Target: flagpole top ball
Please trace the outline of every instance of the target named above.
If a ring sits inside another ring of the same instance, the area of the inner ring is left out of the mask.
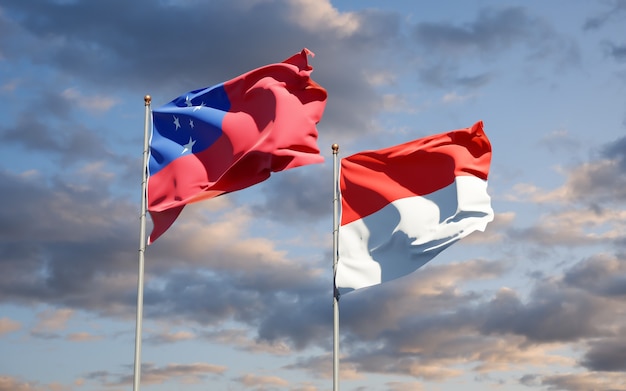
[[[147,105],[151,103],[151,96],[149,95],[145,95],[144,98],[145,104]]]
[[[331,147],[333,151],[335,154],[339,149],[339,145],[335,143],[334,145],[333,143]]]

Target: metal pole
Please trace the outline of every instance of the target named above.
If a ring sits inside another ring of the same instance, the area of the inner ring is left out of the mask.
[[[338,259],[338,222],[339,208],[338,189],[339,185],[338,180],[338,152],[339,148],[338,144],[332,144],[333,156],[333,240],[333,391],[339,391],[339,304],[338,306],[339,296],[335,283],[335,279]]]
[[[146,192],[148,175],[147,174],[147,169],[149,150],[149,139],[151,124],[151,98],[149,94],[144,97],[145,105],[145,117],[144,136],[143,159],[143,171],[141,197],[140,230],[139,257],[137,300],[136,328],[135,341],[134,376],[133,391],[139,391],[140,386],[141,364],[142,321],[143,313],[143,299],[144,277],[144,260],[146,245],[146,215],[147,211],[146,200]]]

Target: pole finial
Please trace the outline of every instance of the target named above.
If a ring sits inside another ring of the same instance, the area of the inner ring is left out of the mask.
[[[333,151],[333,153],[337,153],[339,149],[339,145],[335,143],[331,145],[331,147]]]
[[[151,96],[149,95],[145,95],[144,98],[145,104],[148,105],[151,103]]]

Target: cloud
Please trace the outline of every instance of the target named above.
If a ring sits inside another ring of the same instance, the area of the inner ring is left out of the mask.
[[[74,161],[98,158],[110,158],[111,154],[103,147],[105,143],[94,131],[86,128],[82,125],[74,124],[76,126],[65,126],[61,129],[52,127],[48,123],[44,123],[40,118],[25,112],[18,120],[15,126],[0,128],[0,139],[5,143],[11,143],[22,147],[29,151],[45,152],[59,158],[61,162],[67,164]]]
[[[626,13],[626,2],[623,0],[616,0],[604,3],[601,3],[602,6],[607,5],[612,5],[612,7],[605,12],[599,13],[595,16],[588,17],[583,26],[584,30],[595,30],[600,28],[612,20],[618,19],[616,20],[622,19],[620,14]]]
[[[590,370],[595,371],[618,372],[623,372],[626,368],[626,343],[618,337],[614,338],[608,338],[601,341],[595,341],[590,344],[590,348],[586,353],[582,362],[583,365]]]
[[[568,131],[564,130],[557,130],[547,134],[546,134],[538,144],[540,146],[546,148],[551,152],[555,152],[561,150],[572,151],[574,152],[580,149],[580,142],[572,135]]]
[[[7,305],[45,307],[31,336],[48,339],[92,342],[102,337],[75,326],[77,310],[107,320],[135,321],[137,256],[143,94],[150,93],[156,106],[187,90],[218,83],[258,66],[282,60],[306,46],[315,52],[313,78],[329,90],[329,106],[319,126],[322,153],[330,157],[329,143],[339,142],[343,151],[355,150],[370,137],[386,144],[396,127],[380,128],[403,115],[420,129],[432,121],[457,121],[463,108],[480,109],[484,99],[506,100],[494,83],[509,77],[549,81],[550,87],[565,81],[544,68],[547,64],[562,73],[578,64],[578,45],[531,7],[486,8],[449,22],[378,10],[341,12],[328,1],[301,0],[200,2],[109,1],[99,2],[6,0],[0,10],[0,59],[12,69],[22,68],[20,75],[10,73],[0,87],[5,103],[0,109],[0,136],[8,165],[0,173],[0,264],[0,296]],[[512,385],[510,370],[521,384],[555,390],[624,389],[620,334],[626,327],[622,318],[626,273],[622,265],[624,244],[626,151],[624,137],[607,143],[584,162],[574,128],[540,135],[524,124],[529,136],[551,151],[575,153],[577,163],[559,167],[562,184],[535,181],[513,188],[514,196],[495,194],[496,218],[485,233],[472,235],[464,246],[404,279],[341,297],[342,378],[365,384],[367,373],[391,375],[390,390],[419,389],[418,381],[441,381],[474,375],[482,385]],[[332,203],[331,162],[326,163],[284,173],[252,190],[189,206],[167,235],[147,249],[145,299],[146,342],[169,350],[193,343],[221,345],[253,357],[259,354],[291,364],[280,368],[307,372],[319,380],[331,376],[332,283],[330,225]],[[144,380],[155,384],[224,381],[231,368],[208,363],[145,364]],[[298,383],[280,374],[238,372],[227,379],[265,388],[313,389],[313,383]],[[119,388],[132,382],[126,369],[87,373],[75,386],[94,380],[95,387]],[[33,382],[0,376],[0,390],[40,390],[70,386]],[[0,332],[10,341],[25,324],[8,317],[0,319]],[[606,62],[621,61],[623,44],[605,40]],[[522,167],[508,178],[493,177],[493,185],[536,174],[531,167]],[[624,2],[614,2],[617,13],[595,23],[599,28],[622,19]],[[455,105],[422,108],[442,97]],[[494,146],[513,136],[495,132]],[[379,117],[392,113],[392,121]]]
[[[148,363],[144,362],[141,367],[141,378],[142,384],[163,384],[167,382],[192,383],[196,383],[206,379],[207,376],[221,376],[229,369],[223,366],[199,362],[187,364],[171,363],[160,367],[152,363]],[[119,386],[132,384],[133,380],[133,375],[120,375],[104,371],[97,371],[86,374],[84,378],[90,380],[96,380],[107,386]]]
[[[306,346],[319,337],[330,320],[319,296],[328,294],[330,287],[322,281],[321,271],[312,264],[293,262],[268,239],[251,237],[246,239],[246,228],[252,217],[245,209],[226,209],[226,212],[213,211],[209,225],[202,214],[186,216],[160,243],[148,249],[149,264],[146,268],[145,315],[149,318],[173,318],[205,324],[218,324],[230,319],[252,326],[258,325],[261,340],[274,341],[283,337],[300,347]],[[4,245],[0,247],[5,272],[0,279],[2,295],[24,303],[39,303],[129,318],[134,315],[137,267],[127,259],[136,259],[137,226],[133,222],[134,206],[111,198],[105,187],[98,189],[57,180],[47,184],[36,175],[18,176],[4,172],[1,183],[11,190],[0,217],[5,228]],[[45,313],[38,331],[40,337],[59,338],[49,333],[60,329],[51,327],[55,318],[59,326],[62,312]],[[33,235],[41,238],[35,246],[30,239]],[[293,313],[293,318],[285,321],[283,313]],[[307,305],[294,312],[297,302]],[[217,213],[225,214],[216,220]]]
[[[454,103],[462,103],[462,102],[473,98],[473,95],[460,95],[456,93],[458,92],[452,92],[445,94],[442,98],[442,102],[447,104]]]
[[[357,13],[345,12],[340,12],[329,3],[310,0],[297,0],[292,2],[291,13],[291,17],[299,25],[311,32],[317,32],[320,25],[325,25],[333,30],[340,37],[348,37],[354,34],[358,34],[359,30],[363,30],[362,20]]]
[[[610,200],[619,201],[626,200],[626,192],[625,187],[621,187],[626,183],[626,177],[620,166],[620,161],[616,160],[602,160],[594,162],[583,164],[575,170],[572,170],[564,187],[568,191],[564,194],[568,200],[576,201],[599,202]]]
[[[607,55],[613,59],[618,62],[626,62],[626,45],[622,45],[614,44],[610,42],[606,42],[604,46]]]
[[[424,390],[424,388],[422,384],[418,382],[391,382],[387,383],[387,385],[389,387],[389,391],[420,391]]]
[[[582,391],[595,390],[618,391],[626,388],[626,380],[619,374],[608,374],[600,372],[589,372],[587,373],[577,373],[555,374],[546,375],[541,378],[541,384],[548,387],[549,390],[562,391]]]
[[[555,58],[562,66],[571,66],[580,62],[578,48],[572,41],[554,31],[546,21],[533,14],[532,9],[521,7],[503,7],[499,8],[482,8],[474,20],[464,24],[443,22],[419,22],[412,28],[411,37],[420,49],[424,51],[424,61],[420,68],[420,80],[427,85],[445,88],[458,86],[459,81],[472,88],[485,84],[495,75],[488,71],[480,72],[474,76],[464,77],[459,75],[458,59],[463,58],[463,63],[481,64],[482,69],[498,52],[500,56],[504,50],[513,52],[512,47],[524,47],[525,58],[520,59],[530,64],[538,59]]]
[[[21,329],[21,323],[18,322],[11,319],[7,317],[2,317],[4,318],[0,318],[0,336],[6,334],[16,331],[20,329]]]
[[[333,197],[332,182],[333,178],[332,167],[327,164],[325,166],[305,167],[282,173],[286,175],[277,176],[261,186],[265,198],[262,203],[252,204],[253,211],[256,216],[264,216],[274,221],[289,222],[295,225],[300,224],[306,224],[323,219],[330,221],[332,214],[332,203]]]
[[[377,11],[364,11],[356,13],[340,13],[329,2],[293,1],[254,2],[236,1],[198,4],[164,2],[158,3],[139,1],[130,3],[118,0],[93,6],[78,2],[44,2],[38,0],[32,3],[8,2],[2,6],[14,19],[9,19],[12,33],[29,40],[25,48],[11,46],[6,55],[11,61],[33,61],[32,53],[37,53],[35,67],[45,64],[52,77],[79,80],[95,92],[88,94],[99,99],[86,101],[94,108],[105,109],[116,103],[109,98],[112,93],[146,91],[153,95],[153,104],[160,105],[184,91],[220,83],[259,66],[281,61],[302,48],[303,42],[315,53],[313,78],[328,89],[332,102],[327,109],[324,122],[353,135],[371,127],[360,113],[377,112],[379,100],[366,76],[381,69],[368,69],[364,60],[374,49],[387,47],[398,38],[398,15]],[[84,99],[76,101],[77,91],[71,89],[64,95],[72,101],[87,104]],[[335,70],[339,68],[356,70],[339,75]],[[178,23],[185,19],[186,29],[180,29]],[[278,43],[267,47],[266,42]],[[77,19],[68,15],[81,15]],[[229,26],[239,26],[235,31]],[[223,39],[211,39],[220,35]]]
[[[154,333],[150,335],[145,338],[146,343],[159,344],[165,344],[174,343],[182,341],[192,340],[198,337],[192,332],[186,331],[178,331],[174,332],[168,332]]]
[[[117,103],[117,99],[112,97],[98,96],[84,96],[81,92],[74,88],[68,88],[61,93],[61,96],[70,101],[79,107],[84,108],[95,113],[102,113],[108,111]]]
[[[288,381],[277,376],[263,376],[251,374],[246,374],[235,379],[236,381],[249,388],[260,389],[258,388],[265,389],[264,386],[276,386],[283,387],[288,385],[290,383]]]
[[[601,154],[608,159],[612,161],[616,161],[620,168],[626,170],[626,137],[622,137],[612,142],[605,144],[602,149]]]
[[[602,201],[618,199],[622,197],[622,189],[618,186],[612,186],[616,182],[622,182],[622,173],[618,170],[619,166],[617,161],[606,160],[598,162],[585,163],[571,169],[567,174],[566,184],[553,190],[546,191],[532,184],[526,183],[521,183],[514,186],[513,193],[506,196],[508,200],[541,203],[552,203],[565,202],[575,203],[584,201],[591,205]]]
[[[39,320],[37,324],[33,329],[40,332],[43,331],[55,331],[64,330],[68,321],[73,317],[74,313],[73,309],[66,308],[55,310],[45,310],[37,315]]]
[[[626,296],[626,266],[621,258],[604,253],[599,253],[591,257],[583,260],[579,262],[567,271],[564,275],[564,282],[571,286],[575,286],[595,295],[602,297],[618,299]]]
[[[601,361],[616,363],[610,359],[620,350],[607,350],[616,332],[626,326],[619,314],[623,305],[615,295],[597,288],[616,286],[623,276],[615,259],[599,257],[579,261],[564,271],[560,278],[538,279],[526,299],[511,288],[502,288],[491,298],[482,293],[462,290],[460,282],[470,283],[482,278],[502,278],[503,264],[488,262],[475,262],[446,265],[433,264],[408,278],[395,283],[392,289],[384,284],[375,288],[366,297],[356,292],[342,298],[344,319],[342,324],[344,361],[364,372],[401,374],[423,379],[444,380],[459,376],[465,372],[456,370],[455,366],[470,365],[475,372],[484,373],[536,368],[541,374],[537,379],[544,379],[549,375],[542,373],[546,365],[568,367],[576,366],[575,359],[561,354],[561,350],[568,342],[583,348],[585,340],[591,342],[591,349],[584,353],[584,364],[595,370],[600,370]],[[607,376],[597,375],[598,384],[605,384]],[[358,314],[367,314],[367,321]],[[378,315],[371,318],[372,310]]]
[[[75,333],[72,333],[68,335],[66,339],[73,342],[90,342],[99,340],[103,339],[103,337],[86,332],[79,332]]]
[[[539,218],[530,228],[513,228],[509,230],[508,236],[531,242],[538,245],[551,246],[572,246],[576,247],[597,244],[610,244],[622,237],[622,230],[626,216],[626,211],[613,211],[607,208],[598,209],[588,208],[572,208],[547,213]]]
[[[609,331],[599,319],[610,319],[611,317],[602,301],[576,289],[569,289],[550,282],[543,282],[534,288],[531,301],[525,305],[512,292],[502,291],[491,301],[485,309],[485,317],[480,329],[485,333],[506,334],[510,333],[523,336],[530,341],[543,342],[556,342],[575,341],[584,337],[596,337],[604,335]],[[588,318],[581,316],[587,314]]]
[[[333,358],[332,354],[319,354],[319,355],[296,359],[293,364],[286,365],[286,368],[291,369],[300,369],[305,370],[315,378],[332,379],[333,373]],[[339,378],[345,381],[362,379],[366,376],[359,371],[355,364],[342,355],[340,358],[339,373]]]
[[[0,375],[0,391],[44,391],[45,387],[32,382],[25,382],[17,378],[9,376],[4,375]]]
[[[458,55],[464,52],[477,49],[481,51],[490,51],[508,47],[512,44],[526,41],[527,38],[545,30],[545,26],[538,20],[531,17],[527,11],[520,7],[511,7],[497,10],[489,9],[482,10],[474,21],[461,27],[442,23],[421,23],[415,26],[413,33],[415,39],[424,44],[426,48],[440,50],[450,54]]]
[[[16,175],[0,171],[0,189],[5,196],[3,209],[0,215],[3,233],[0,251],[5,272],[0,278],[0,287],[3,296],[24,303],[42,303],[70,308],[104,309],[118,300],[132,302],[130,290],[128,298],[123,298],[124,292],[119,289],[121,283],[130,289],[136,281],[127,259],[132,255],[135,243],[132,225],[133,206],[109,197],[106,187],[91,188],[53,178],[49,182],[36,175]],[[35,242],[31,241],[33,237],[40,238]]]
[[[268,353],[277,356],[283,356],[293,354],[293,351],[290,346],[282,341],[269,341],[256,338],[250,336],[251,330],[243,328],[237,329],[232,328],[230,329],[222,329],[215,331],[205,331],[201,333],[201,337],[210,341],[226,345],[233,346],[237,349],[253,353]]]
[[[182,382],[194,382],[201,381],[203,377],[209,374],[215,374],[219,375],[223,374],[226,370],[226,368],[222,366],[203,363],[179,364],[173,363],[175,364],[168,364],[163,367],[157,367],[151,364],[142,364],[142,380],[148,384],[161,384],[174,378],[182,378]]]

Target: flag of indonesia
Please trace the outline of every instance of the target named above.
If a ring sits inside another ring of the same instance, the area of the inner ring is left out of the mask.
[[[483,130],[483,122],[479,121],[471,127],[431,136],[381,150],[360,152],[342,160],[340,178],[341,202],[341,225],[339,230],[338,259],[335,283],[340,292],[346,292],[392,280],[415,271],[453,243],[477,230],[483,231],[494,216],[487,190],[487,181],[491,158],[491,145]]]
[[[165,105],[153,111],[153,130],[150,143],[149,175],[147,193],[148,208],[154,226],[147,243],[152,243],[173,224],[185,205],[249,187],[267,179],[271,173],[323,161],[317,145],[317,124],[323,115],[327,97],[327,91],[310,78],[313,69],[307,60],[311,52],[305,49],[282,62],[255,69],[224,83],[184,94]]]

